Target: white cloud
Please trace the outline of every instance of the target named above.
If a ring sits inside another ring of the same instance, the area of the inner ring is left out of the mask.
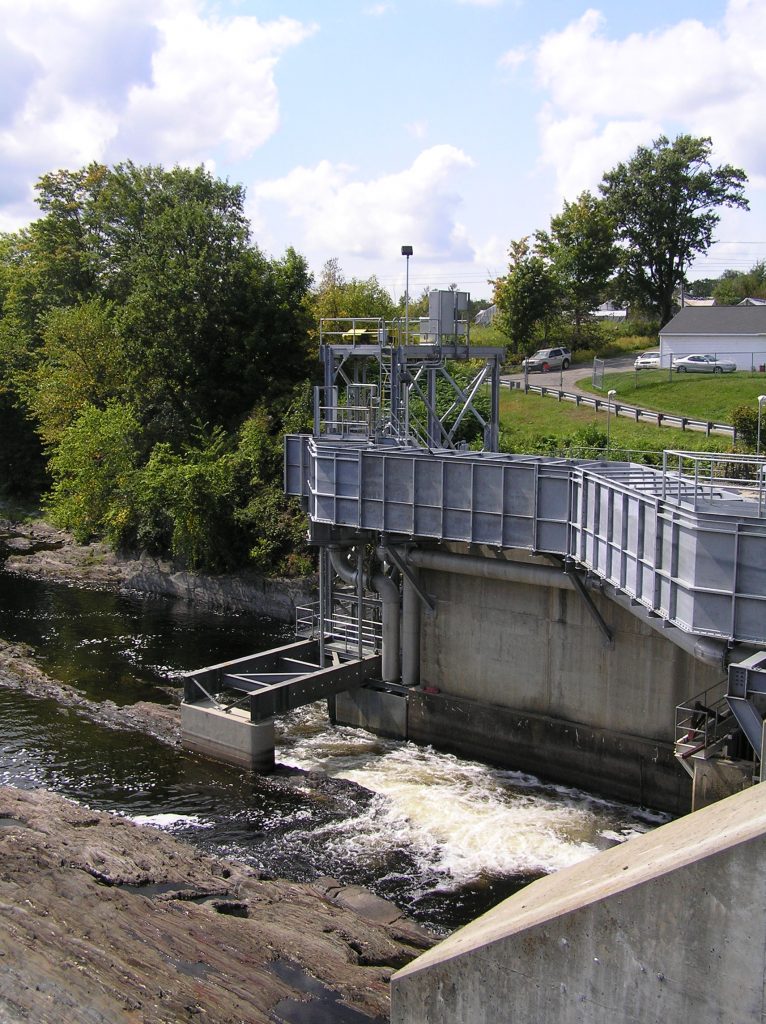
[[[425,120],[416,120],[405,125],[406,129],[411,136],[418,139],[423,139],[427,135],[428,129],[428,122]]]
[[[369,16],[374,17],[381,17],[393,9],[393,5],[389,3],[378,3],[369,6],[365,9],[364,13]]]
[[[278,96],[273,72],[280,55],[316,30],[287,17],[264,23],[251,16],[226,17],[207,12],[199,0],[54,0],[28,0],[17,5],[4,4],[0,41],[0,197],[4,225],[12,218],[32,216],[29,200],[32,182],[43,172],[59,167],[76,167],[93,160],[133,159],[169,163],[215,162],[217,156],[248,156],[278,128]]]
[[[289,217],[302,222],[307,246],[317,251],[375,259],[389,258],[402,243],[413,244],[420,257],[438,261],[449,259],[472,259],[473,250],[456,215],[461,197],[454,190],[454,178],[459,171],[472,165],[471,159],[461,150],[451,145],[438,145],[425,150],[405,170],[366,181],[353,180],[354,169],[346,165],[334,165],[324,160],[313,168],[297,167],[284,178],[257,184],[252,191],[258,204],[277,203],[283,205]]]
[[[560,32],[544,37],[536,54],[537,78],[549,97],[540,117],[543,160],[556,170],[559,193],[569,198],[586,187],[594,188],[604,171],[631,154],[637,144],[648,144],[662,132],[671,137],[681,131],[712,136],[716,159],[743,165],[754,185],[766,185],[766,138],[762,130],[763,97],[766,93],[766,7],[761,0],[730,0],[723,23],[712,26],[689,18],[661,31],[634,33],[620,39],[609,38],[603,14],[591,8]]]
[[[237,158],[249,155],[276,130],[278,123],[278,95],[272,71],[282,51],[303,41],[312,29],[286,17],[264,25],[252,17],[237,17],[224,20],[202,18],[195,11],[184,11],[157,20],[162,42],[152,58],[152,82],[131,89],[119,142],[130,142],[129,151],[135,158],[141,148],[155,159],[196,162],[221,145],[229,156]]]
[[[528,59],[529,55],[527,48],[523,47],[509,49],[497,60],[498,66],[513,69],[517,68]]]

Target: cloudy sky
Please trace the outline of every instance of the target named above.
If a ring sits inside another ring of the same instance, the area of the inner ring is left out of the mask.
[[[727,267],[745,269],[766,256],[766,0],[605,0],[592,6],[576,0],[244,0],[0,0],[0,230],[14,230],[35,218],[34,182],[45,171],[83,166],[89,161],[205,165],[222,177],[246,185],[254,240],[273,256],[294,244],[317,272],[329,257],[337,257],[347,276],[376,276],[397,295],[403,290],[402,243],[415,247],[410,269],[412,291],[456,283],[478,297],[490,294],[487,279],[504,271],[509,241],[548,225],[549,217],[586,188],[595,190],[603,172],[658,136],[686,132],[713,137],[715,162],[731,162],[748,172],[751,212],[724,212],[715,249],[691,274],[716,276]]]

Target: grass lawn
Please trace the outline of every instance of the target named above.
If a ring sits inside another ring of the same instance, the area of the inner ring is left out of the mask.
[[[578,382],[580,387],[593,393],[606,395],[608,390],[614,389],[619,399],[645,408],[688,416],[693,418],[731,424],[733,408],[743,404],[751,404],[757,408],[757,396],[766,393],[766,374],[743,371],[730,374],[703,374],[670,372],[666,369],[634,371],[606,374],[602,391],[593,388],[589,378]]]
[[[579,443],[590,444],[603,443],[607,425],[607,416],[592,409],[549,398],[502,389],[500,399],[500,418],[502,446],[508,450],[533,453]],[[612,415],[610,419],[610,447],[635,451],[661,451],[665,449],[727,451],[731,449],[731,441],[728,437],[713,435],[707,438],[704,433],[655,426]]]

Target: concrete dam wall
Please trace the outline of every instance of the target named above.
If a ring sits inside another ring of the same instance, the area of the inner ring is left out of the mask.
[[[420,616],[420,686],[394,695],[363,691],[337,699],[337,720],[403,736],[468,756],[527,771],[614,797],[681,813],[690,809],[690,782],[673,755],[675,706],[722,681],[725,672],[697,659],[613,601],[594,593],[591,598],[614,637],[609,643],[584,598],[574,589],[564,589],[564,573],[555,587],[422,569],[419,578],[435,609]],[[520,565],[534,567],[534,560],[527,558]]]
[[[766,961],[766,876],[762,870],[766,853],[766,787],[760,785],[533,883],[398,972],[392,979],[392,1024],[614,1024],[618,1021],[652,1024],[662,1021],[698,1021],[707,1024],[761,1024],[766,1017],[763,968]]]

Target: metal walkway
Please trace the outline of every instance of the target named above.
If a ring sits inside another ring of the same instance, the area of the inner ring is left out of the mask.
[[[312,522],[386,537],[389,544],[422,540],[459,542],[559,556],[615,588],[658,618],[684,631],[733,643],[766,645],[766,521],[765,460],[733,455],[666,452],[662,470],[635,464],[475,452],[437,451],[384,444],[322,441],[304,435],[285,438],[285,491],[302,498]]]

